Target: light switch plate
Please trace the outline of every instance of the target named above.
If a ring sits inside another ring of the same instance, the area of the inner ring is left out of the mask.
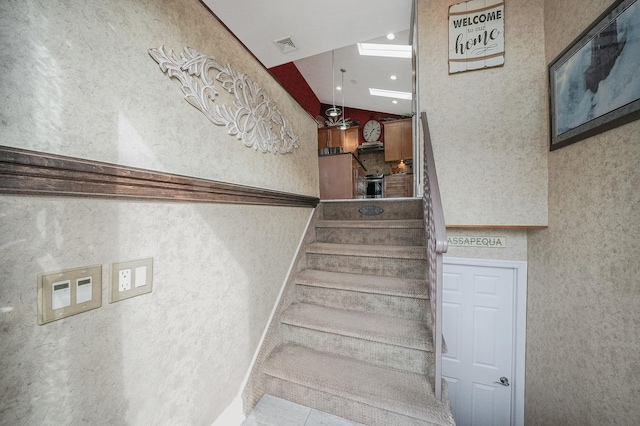
[[[129,298],[152,292],[153,264],[153,257],[144,259],[114,263],[111,265],[111,284],[109,294],[109,303],[117,302]]]
[[[97,265],[68,269],[56,272],[42,273],[38,275],[37,283],[38,297],[38,324],[41,325],[77,314],[101,307],[102,303],[102,265]]]

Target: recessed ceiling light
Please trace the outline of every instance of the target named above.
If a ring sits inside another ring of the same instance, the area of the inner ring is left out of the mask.
[[[412,94],[409,92],[403,92],[380,89],[369,88],[370,95],[376,96],[380,96],[394,98],[408,100],[412,100]]]
[[[342,91],[342,87],[340,86],[336,86],[336,90],[340,91],[341,89]]]
[[[410,45],[379,44],[365,43],[358,43],[359,54],[363,56],[375,56],[384,57],[405,58],[410,59],[412,56],[412,49]]]
[[[386,36],[388,40],[391,40],[395,39],[395,35],[392,33],[390,33]]]
[[[393,104],[397,104],[399,102],[397,100],[393,100],[392,102]]]
[[[397,76],[395,75],[391,75],[390,78],[392,80],[396,80],[397,78]]]

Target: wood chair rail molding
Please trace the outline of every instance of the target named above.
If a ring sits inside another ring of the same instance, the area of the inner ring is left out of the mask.
[[[185,176],[129,167],[113,164],[3,146],[0,146],[0,194],[79,197],[156,201],[239,204],[250,205],[283,206],[314,208],[319,202],[319,198],[308,196]]]

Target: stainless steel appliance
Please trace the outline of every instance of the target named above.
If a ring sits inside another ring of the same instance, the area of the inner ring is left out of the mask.
[[[384,198],[384,174],[369,174],[365,176],[366,184],[366,198]]]

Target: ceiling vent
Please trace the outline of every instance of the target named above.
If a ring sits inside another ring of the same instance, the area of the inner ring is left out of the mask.
[[[274,41],[274,43],[278,46],[282,53],[288,53],[292,51],[297,50],[297,48],[293,42],[290,37],[285,37],[285,38]]]

